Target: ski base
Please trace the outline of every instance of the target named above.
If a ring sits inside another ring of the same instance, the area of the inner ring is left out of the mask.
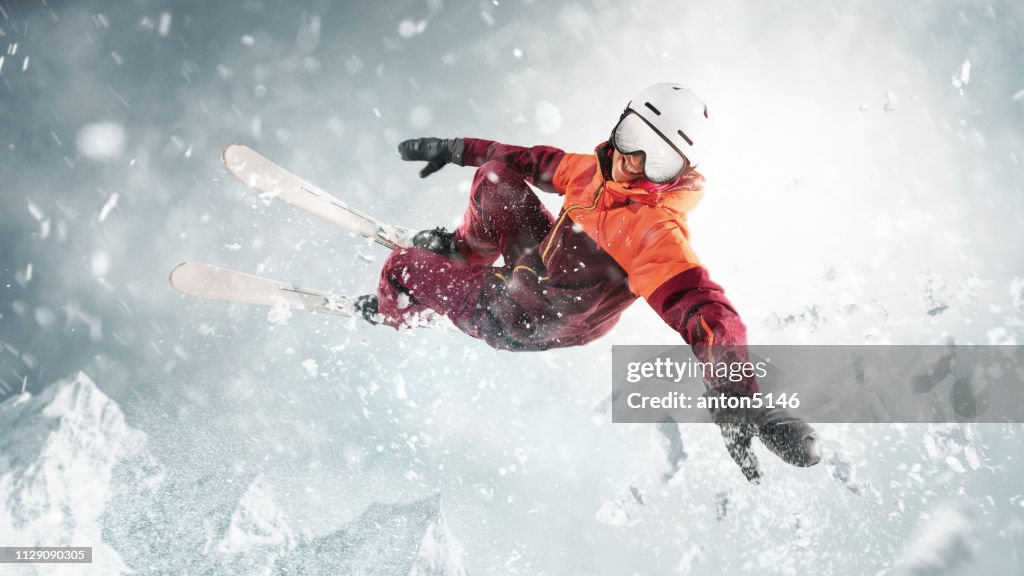
[[[172,269],[169,280],[174,289],[186,295],[203,299],[259,305],[276,309],[299,310],[317,314],[328,314],[349,317],[366,318],[356,307],[356,297],[333,294],[317,290],[297,287],[290,284],[213,265],[191,262],[183,262]],[[400,328],[440,328],[446,330],[457,330],[445,316],[429,310],[424,313],[410,314],[403,318]],[[378,324],[382,319],[378,317],[367,321]]]
[[[239,181],[256,191],[289,204],[367,238],[391,249],[412,247],[412,232],[402,227],[391,225],[358,210],[273,162],[247,146],[238,143],[228,146],[223,153],[223,162],[228,172]]]
[[[301,310],[308,312],[346,316],[357,316],[354,297],[331,294],[316,290],[301,288],[279,281],[202,263],[185,262],[176,266],[170,273],[170,285],[183,294],[198,298]]]

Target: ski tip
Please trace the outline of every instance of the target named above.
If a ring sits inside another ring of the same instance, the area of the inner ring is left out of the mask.
[[[173,287],[175,287],[174,284],[175,275],[185,266],[189,265],[189,262],[181,262],[172,268],[168,276],[169,284]]]
[[[226,165],[229,161],[229,157],[233,152],[240,151],[241,149],[245,149],[249,148],[245,145],[237,142],[227,145],[222,152],[222,160]]]

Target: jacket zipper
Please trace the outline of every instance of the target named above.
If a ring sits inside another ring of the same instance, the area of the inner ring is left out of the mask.
[[[579,204],[569,206],[562,214],[557,221],[553,230],[559,230],[565,219],[572,210],[581,209],[587,211],[591,211],[596,208],[600,200],[602,194],[605,188],[605,180],[603,180],[595,194],[594,201],[590,206],[586,206]],[[541,257],[542,263],[547,267],[546,259],[555,241],[556,237],[552,237],[543,251]],[[560,238],[560,234],[556,236]]]
[[[704,332],[707,338],[708,356],[710,361],[714,363],[714,346],[715,336],[713,331],[700,313],[697,313],[698,324]]]

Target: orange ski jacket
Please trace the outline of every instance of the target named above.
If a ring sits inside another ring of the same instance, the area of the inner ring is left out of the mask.
[[[571,154],[550,146],[519,147],[481,139],[466,138],[461,165],[478,167],[489,161],[502,161],[540,189],[564,196],[562,208],[551,229],[535,251],[510,265],[511,275],[500,276],[508,296],[516,301],[515,314],[530,313],[535,320],[529,334],[516,335],[524,350],[582,344],[606,333],[637,296],[643,297],[659,316],[681,335],[703,362],[721,353],[744,355],[747,341],[745,325],[719,285],[712,281],[690,246],[687,216],[703,196],[704,177],[695,171],[668,185],[655,186],[643,179],[630,185],[611,180],[611,150],[607,142],[598,145],[593,154]],[[756,382],[748,381],[735,385],[723,384],[741,394],[756,390]]]
[[[699,201],[703,194],[704,177],[694,170],[672,191],[655,193],[604,178],[596,153],[587,155],[565,153],[554,174],[552,181],[554,189],[565,197],[562,216],[570,218],[626,271],[630,289],[634,294],[646,298],[673,277],[689,269],[699,266],[699,262],[689,243],[689,233],[686,222],[687,214]]]

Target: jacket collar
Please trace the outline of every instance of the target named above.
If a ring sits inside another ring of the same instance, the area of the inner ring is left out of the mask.
[[[693,209],[699,202],[703,195],[705,178],[694,169],[670,183],[662,184],[655,184],[643,178],[630,183],[621,183],[611,180],[611,147],[607,141],[598,145],[594,150],[600,168],[606,191],[602,204],[607,208],[621,204],[627,205],[637,203],[670,210],[684,215]]]

